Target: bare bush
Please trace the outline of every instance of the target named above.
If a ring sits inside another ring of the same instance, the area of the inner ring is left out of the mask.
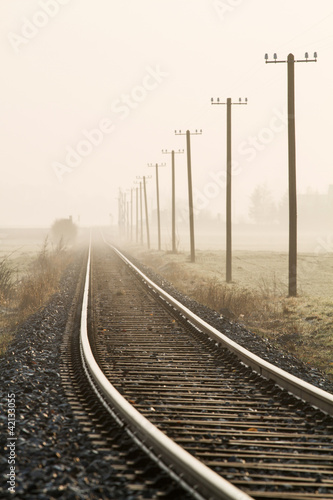
[[[241,289],[219,282],[216,280],[211,280],[206,283],[204,287],[200,285],[194,288],[193,295],[197,301],[207,306],[216,311],[229,310],[233,316],[238,317],[241,315],[250,315],[255,309],[258,303],[258,294],[253,291],[254,290]]]
[[[1,307],[0,312],[0,355],[5,351],[12,338],[14,332],[19,324],[46,304],[52,295],[58,291],[61,276],[71,259],[71,253],[64,248],[61,239],[54,250],[50,246],[47,238],[34,261],[31,263],[30,268],[20,280],[14,280],[14,275],[17,271],[11,264],[8,257],[0,260],[0,305],[1,301],[5,307]]]
[[[0,262],[0,300],[1,302],[7,299],[11,296],[14,284],[13,279],[14,270],[12,266],[8,263],[8,257],[4,257]]]
[[[56,291],[60,277],[69,260],[69,256],[60,243],[55,250],[50,251],[47,237],[42,248],[36,259],[32,265],[30,272],[24,278],[21,282],[18,292],[18,308],[21,314],[25,315],[43,306],[50,295]]]
[[[57,245],[59,247],[63,248],[68,245],[72,245],[75,241],[77,234],[77,226],[73,222],[71,218],[65,219],[57,219],[53,224],[51,228],[51,235],[53,240]]]

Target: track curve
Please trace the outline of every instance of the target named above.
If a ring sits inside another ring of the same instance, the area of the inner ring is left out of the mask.
[[[113,408],[153,454],[168,467],[174,461],[172,468],[203,498],[241,499],[250,498],[267,498],[304,499],[333,498],[333,476],[332,455],[333,420],[327,413],[332,410],[332,395],[320,390],[313,390],[309,383],[299,396],[306,397],[313,392],[318,401],[324,401],[326,413],[295,397],[275,384],[272,375],[268,381],[247,367],[249,354],[240,349],[241,361],[236,356],[236,346],[227,347],[219,332],[212,332],[213,338],[207,337],[208,325],[192,316],[186,319],[187,311],[176,309],[177,304],[155,287],[146,277],[142,277],[119,252],[104,245],[93,249],[91,279],[87,271],[81,330],[85,331],[85,325],[90,325],[90,333],[83,334],[82,349],[87,369],[106,399],[111,398]],[[266,378],[269,365],[260,361],[261,373],[264,365]],[[288,375],[277,369],[278,376],[288,380]],[[165,438],[165,433],[178,444],[171,444]],[[88,308],[89,290],[91,294]],[[179,446],[188,451],[180,451]]]

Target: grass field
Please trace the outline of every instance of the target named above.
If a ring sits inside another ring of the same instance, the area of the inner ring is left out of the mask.
[[[0,229],[0,259],[7,258],[19,276],[20,276],[27,272],[33,260],[41,249],[48,234],[48,230],[44,229],[10,229]]]
[[[225,252],[213,250],[196,251],[196,262],[191,264],[188,253],[171,254],[167,252],[146,251],[132,245],[128,250],[145,264],[163,276],[177,288],[189,296],[219,312],[223,308],[233,321],[237,321],[253,331],[268,339],[279,348],[293,354],[306,363],[323,371],[333,380],[333,253],[313,254],[298,254],[298,297],[288,299],[288,256],[282,252],[256,251],[234,251],[232,262],[233,271],[231,283],[225,283]]]
[[[191,263],[188,252],[171,253],[167,251],[145,250],[141,247],[132,245],[127,250],[140,260],[171,282],[182,292],[217,311],[228,310],[232,320],[241,323],[253,331],[267,338],[278,347],[292,353],[305,362],[324,371],[333,381],[333,252],[300,253],[298,257],[298,298],[288,298],[288,258],[286,253],[275,251],[234,250],[232,262],[232,284],[225,283],[225,252],[221,250],[196,250],[196,263]],[[48,231],[42,229],[24,230],[0,230],[0,260],[6,257],[14,270],[13,278],[18,284],[24,276],[31,273],[31,267],[43,248]],[[0,307],[0,349],[10,339],[12,327],[21,319],[15,304],[1,298]]]
[[[70,255],[64,250],[51,244],[48,238],[48,231],[41,229],[8,229],[0,231],[0,354],[5,350],[19,324],[30,315],[45,305],[50,296],[57,290],[60,277],[63,270],[69,261]]]

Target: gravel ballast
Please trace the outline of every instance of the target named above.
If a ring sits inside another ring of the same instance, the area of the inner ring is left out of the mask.
[[[29,318],[20,328],[4,356],[0,358],[1,388],[2,387],[0,424],[2,428],[0,468],[1,473],[0,498],[14,498],[48,500],[53,498],[72,499],[132,499],[136,497],[127,489],[123,479],[116,478],[112,469],[112,457],[106,452],[93,450],[91,443],[74,418],[70,405],[67,401],[61,384],[60,369],[60,359],[61,345],[69,312],[74,296],[82,262],[82,256],[76,264],[67,269],[61,283],[61,291],[54,296],[46,307]],[[7,411],[9,407],[15,410],[15,429],[8,420]],[[8,423],[13,434],[9,436]]]
[[[126,252],[122,251],[135,265],[153,281],[176,299],[186,307],[229,338],[260,357],[265,360],[303,380],[321,389],[333,394],[333,384],[325,374],[301,361],[291,354],[282,351],[273,346],[269,341],[250,331],[241,325],[235,322],[230,320],[221,314],[208,308],[200,304],[193,299],[183,294],[173,287],[173,285],[164,278],[156,273]]]
[[[4,356],[0,358],[1,385],[2,389],[0,423],[2,427],[0,469],[1,475],[0,498],[18,498],[48,500],[54,498],[77,499],[133,499],[137,496],[127,488],[124,479],[115,476],[112,466],[112,456],[108,453],[92,449],[92,445],[76,420],[61,384],[60,369],[61,346],[69,313],[74,297],[83,259],[82,255],[68,268],[62,280],[60,292],[54,295],[46,307],[29,318],[20,328]],[[229,337],[269,361],[303,379],[329,392],[333,392],[333,385],[323,374],[299,361],[292,356],[278,351],[267,342],[239,325],[228,320],[176,291],[171,284],[135,260],[136,265],[158,284],[163,287],[186,306]],[[12,415],[15,408],[15,427],[9,426],[8,415]],[[9,489],[12,479],[15,486],[12,494]],[[8,428],[12,431],[11,437]]]

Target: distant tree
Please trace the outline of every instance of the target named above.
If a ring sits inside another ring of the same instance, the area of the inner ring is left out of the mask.
[[[265,185],[258,185],[255,189],[250,198],[249,216],[255,223],[260,224],[268,224],[274,222],[276,215],[276,209],[275,204],[270,191]]]
[[[333,204],[332,204],[329,192],[323,194],[316,191],[309,187],[305,193],[298,193],[297,198],[297,209],[298,227],[305,229],[316,229],[320,228],[322,230],[331,228],[331,216]],[[288,192],[286,192],[278,204],[277,219],[282,226],[288,224],[289,218],[289,201]]]
[[[71,218],[65,219],[57,219],[53,224],[51,228],[51,235],[54,242],[59,246],[66,246],[74,243],[77,235],[77,226],[75,225]]]
[[[329,203],[329,198],[328,193],[323,194],[316,191],[309,187],[308,187],[305,193],[300,193],[298,196],[298,203],[299,225],[305,228],[315,228],[327,226],[327,227],[331,227],[331,213]]]
[[[289,217],[289,199],[288,192],[286,192],[282,197],[279,203],[278,204],[277,213],[277,217],[278,221],[281,226],[286,226],[288,225]]]

